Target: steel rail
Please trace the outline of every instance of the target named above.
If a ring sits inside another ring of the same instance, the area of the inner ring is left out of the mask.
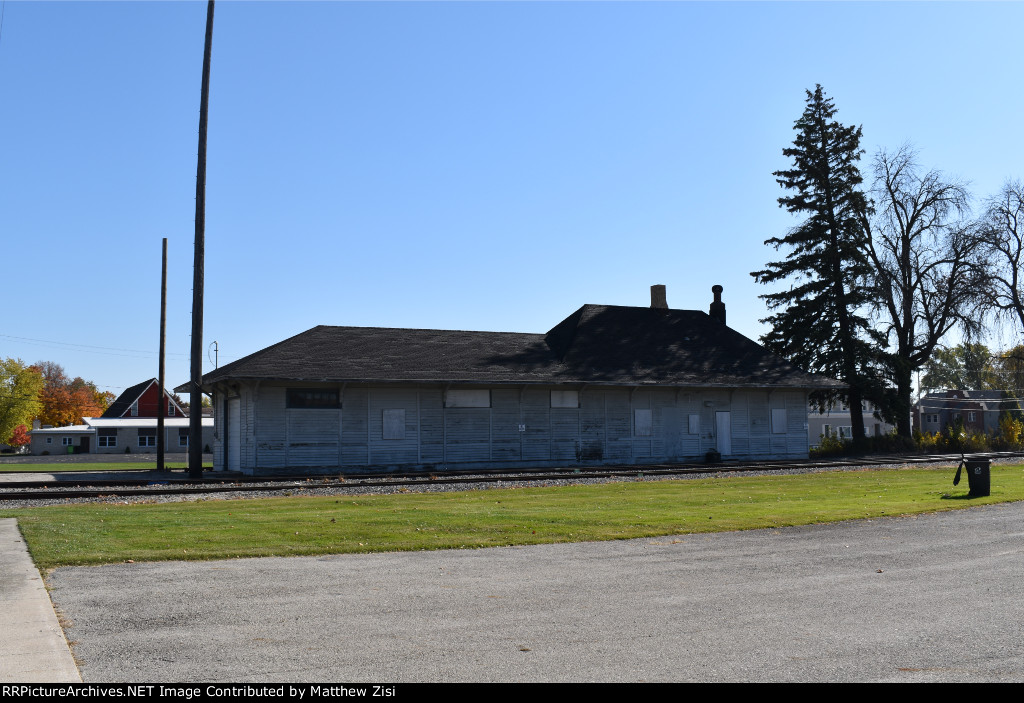
[[[335,478],[320,476],[213,477],[200,480],[188,479],[87,479],[11,482],[0,483],[0,501],[19,500],[151,496],[253,492],[277,493],[302,490],[418,486],[508,482],[567,481],[600,478],[638,478],[649,476],[738,473],[742,472],[858,468],[913,464],[956,463],[964,455],[948,455],[876,456],[854,459],[747,462],[708,464],[657,464],[522,470],[512,471],[505,469],[479,470],[421,471],[397,474],[331,473]],[[1023,452],[999,452],[973,455],[968,458],[1010,459],[1024,457]]]

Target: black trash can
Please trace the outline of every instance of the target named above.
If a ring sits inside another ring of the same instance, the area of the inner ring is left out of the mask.
[[[965,469],[967,473],[969,485],[969,496],[975,497],[990,496],[990,461],[987,457],[983,459],[975,459],[965,460]]]

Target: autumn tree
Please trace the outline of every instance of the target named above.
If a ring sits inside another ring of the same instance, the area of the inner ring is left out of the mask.
[[[93,417],[101,415],[105,407],[102,402],[106,399],[93,383],[86,381],[79,376],[69,380],[62,366],[53,362],[46,361],[37,363],[34,367],[43,378],[43,386],[39,394],[39,400],[42,406],[38,414],[41,423],[57,427],[81,423],[84,417]]]
[[[25,365],[20,359],[4,358],[0,360],[0,441],[4,441],[13,435],[19,425],[30,424],[33,418],[40,410],[39,395],[43,385],[43,379],[36,371]]]
[[[16,448],[19,448],[30,443],[31,437],[28,433],[28,429],[26,425],[22,424],[15,428],[11,436],[6,440],[6,444]]]
[[[898,434],[910,437],[911,385],[913,372],[929,361],[943,338],[957,325],[970,335],[979,332],[981,322],[975,312],[985,281],[985,267],[980,255],[977,229],[969,221],[969,195],[964,185],[934,170],[923,171],[917,164],[914,151],[905,145],[894,153],[880,152],[874,160],[874,217],[864,216],[865,251],[870,263],[871,296],[877,301],[879,318],[892,351],[887,356],[889,375],[896,388],[895,416]]]
[[[116,399],[117,395],[110,391],[100,391],[96,390],[93,384],[94,394],[94,404],[99,410],[98,415],[102,415]]]
[[[844,126],[834,119],[836,109],[819,84],[813,92],[807,90],[806,107],[793,127],[797,133],[793,146],[783,150],[783,155],[792,159],[792,168],[775,172],[777,183],[789,193],[777,200],[789,212],[805,219],[785,235],[768,239],[764,244],[789,250],[784,260],[767,264],[765,269],[751,274],[760,284],[790,281],[787,290],[760,296],[774,314],[763,320],[772,330],[761,338],[766,347],[806,370],[833,376],[848,384],[846,399],[850,409],[854,443],[862,443],[865,435],[862,403],[871,388],[869,369],[877,340],[864,311],[871,301],[865,284],[870,270],[864,247],[865,232],[863,228],[870,206],[861,186],[863,180],[859,170],[861,127]]]

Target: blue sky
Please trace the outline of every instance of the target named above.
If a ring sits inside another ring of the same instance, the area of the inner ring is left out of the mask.
[[[875,151],[913,142],[923,164],[967,180],[979,201],[1024,172],[1021,3],[531,2],[221,2],[216,9],[211,87],[208,171],[205,344],[217,340],[222,364],[319,324],[543,332],[584,303],[648,305],[650,284],[667,284],[670,307],[707,310],[713,284],[723,284],[730,326],[755,339],[764,332],[763,288],[748,275],[778,255],[762,243],[797,223],[776,204],[781,192],[771,173],[789,165],[780,152],[792,142],[807,90],[820,82],[835,102],[840,122],[864,126],[865,174]],[[157,373],[161,237],[169,237],[168,384],[187,381],[199,96],[206,3],[202,2],[8,2],[0,36],[0,225],[4,246],[0,278],[6,309],[0,329],[0,356],[53,361],[115,393]]]

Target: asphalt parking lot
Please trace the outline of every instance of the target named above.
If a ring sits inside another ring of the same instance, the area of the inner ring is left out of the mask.
[[[379,681],[1024,681],[1024,502],[927,515],[737,533],[475,550],[195,562],[145,563],[57,569],[47,579],[84,681],[280,682]]]

